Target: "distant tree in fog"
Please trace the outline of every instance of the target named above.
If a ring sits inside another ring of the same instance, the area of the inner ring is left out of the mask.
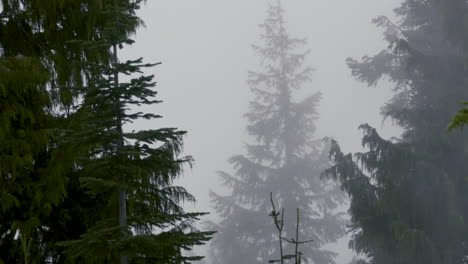
[[[400,21],[395,24],[385,17],[378,17],[374,22],[385,29],[386,48],[374,56],[366,56],[361,60],[348,59],[348,64],[356,78],[374,87],[381,78],[388,78],[394,85],[394,97],[382,107],[382,116],[391,119],[405,130],[400,138],[392,141],[384,139],[370,125],[362,125],[364,136],[362,141],[367,151],[353,156],[343,154],[336,143],[331,148],[336,164],[326,173],[341,180],[344,188],[351,198],[351,226],[353,230],[351,245],[354,250],[367,256],[371,264],[436,264],[465,263],[468,252],[468,229],[466,224],[468,217],[468,165],[466,148],[468,141],[468,133],[446,132],[447,125],[459,108],[458,101],[468,98],[467,69],[464,65],[465,58],[461,49],[448,41],[435,5],[425,0],[406,0],[395,11]]]
[[[320,172],[329,166],[327,155],[328,148],[321,141],[312,138],[316,129],[315,124],[320,93],[313,94],[299,101],[295,92],[311,80],[312,68],[302,66],[308,51],[297,51],[307,43],[305,39],[291,37],[286,31],[282,8],[279,2],[269,5],[267,20],[261,25],[263,46],[253,46],[263,66],[263,70],[258,72],[249,72],[249,84],[254,97],[250,103],[249,112],[245,115],[248,121],[247,131],[254,141],[246,146],[246,154],[234,156],[229,160],[235,171],[234,175],[221,171],[218,176],[231,193],[224,195],[216,193],[211,194],[215,210],[221,217],[221,221],[211,227],[219,231],[211,243],[210,252],[215,263],[264,263],[279,256],[276,233],[268,214],[271,210],[269,193],[273,191],[275,201],[286,210],[284,233],[286,238],[294,238],[296,218],[295,213],[297,207],[301,212],[301,237],[315,241],[301,246],[301,250],[308,259],[321,264],[332,264],[336,254],[321,247],[325,244],[334,241],[342,236],[345,230],[345,221],[337,208],[346,201],[344,194],[334,182],[320,179]],[[293,252],[292,246],[286,246],[285,251]]]

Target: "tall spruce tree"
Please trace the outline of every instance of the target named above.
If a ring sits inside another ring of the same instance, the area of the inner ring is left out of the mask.
[[[465,263],[468,254],[467,241],[468,185],[466,178],[468,167],[466,148],[468,135],[456,132],[446,134],[446,127],[459,106],[455,103],[462,98],[468,98],[466,72],[462,50],[448,41],[435,5],[431,1],[417,0],[405,0],[395,12],[401,20],[396,25],[383,16],[373,21],[385,29],[385,37],[390,47],[373,56],[366,56],[361,60],[348,59],[348,64],[354,76],[372,87],[382,78],[389,78],[394,84],[394,97],[382,107],[382,115],[395,121],[404,131],[400,138],[393,140],[383,139],[370,125],[361,125],[364,135],[362,142],[368,151],[362,153],[344,155],[334,141],[331,154],[336,164],[324,173],[341,180],[342,186],[351,198],[350,210],[353,232],[351,247],[359,253],[365,254],[371,263],[385,264],[396,263],[408,264],[431,263]]]
[[[0,57],[0,200],[1,204],[0,223],[0,263],[33,263],[28,261],[40,255],[41,248],[37,244],[41,219],[48,216],[54,206],[61,202],[64,192],[63,188],[66,184],[66,179],[60,176],[64,174],[63,168],[70,164],[63,152],[49,147],[50,141],[50,133],[47,128],[50,120],[44,108],[50,102],[46,89],[48,74],[38,59],[27,57]]]
[[[39,0],[1,0],[0,30],[1,54],[7,57],[19,55],[29,57],[40,58],[42,65],[49,72],[48,85],[50,96],[56,106],[66,109],[72,106],[75,93],[72,88],[82,85],[84,74],[81,64],[72,62],[104,60],[109,59],[110,52],[99,53],[94,50],[83,51],[73,40],[91,40],[99,38],[106,19],[102,16],[102,10],[113,0],[84,0],[74,1],[52,0],[45,1]],[[134,32],[135,28],[129,28],[129,33]]]
[[[66,240],[76,239],[98,221],[108,217],[104,212],[109,209],[107,196],[86,191],[79,178],[83,178],[84,151],[92,151],[89,145],[77,146],[77,142],[63,137],[71,130],[77,131],[85,125],[78,122],[88,111],[84,108],[77,114],[73,112],[77,108],[75,99],[83,97],[88,91],[77,89],[91,76],[96,74],[88,64],[79,63],[83,61],[109,63],[112,58],[112,51],[106,48],[84,49],[75,40],[97,40],[101,38],[106,25],[115,18],[103,13],[113,0],[87,0],[73,1],[51,0],[2,0],[0,20],[0,87],[1,94],[0,121],[2,125],[0,129],[0,185],[2,190],[0,196],[2,212],[0,216],[0,262],[11,263],[72,263],[55,243]],[[119,29],[122,34],[134,33],[138,23]],[[135,1],[129,0],[120,3],[130,3]],[[78,165],[78,173],[74,168]]]
[[[465,61],[464,59],[465,68],[468,64],[468,25],[466,22],[468,15],[468,2],[461,0],[443,1],[439,0],[429,0],[436,8],[443,22],[443,30],[448,40],[456,47],[463,50]],[[450,122],[449,127],[450,130],[456,127],[462,128],[468,125],[468,98],[460,98],[460,100],[464,100],[462,107]],[[457,104],[461,102],[453,102]]]
[[[323,244],[335,241],[344,234],[344,219],[336,210],[344,201],[345,197],[334,182],[319,180],[320,172],[328,166],[325,147],[318,141],[313,139],[317,109],[320,93],[316,93],[300,101],[295,100],[295,91],[303,87],[311,78],[312,68],[303,66],[308,51],[297,51],[307,43],[305,39],[291,37],[285,29],[284,11],[279,1],[269,5],[266,21],[261,25],[263,46],[252,46],[263,64],[264,70],[259,72],[249,72],[249,82],[254,98],[250,103],[249,112],[245,115],[248,121],[247,131],[254,141],[246,146],[247,154],[234,156],[229,160],[236,172],[232,175],[224,172],[219,173],[220,179],[230,190],[229,195],[211,194],[215,209],[222,219],[218,224],[213,224],[213,228],[219,231],[211,243],[211,253],[214,263],[264,263],[271,259],[277,259],[281,255],[278,251],[276,232],[270,216],[271,207],[269,193],[273,192],[279,207],[285,208],[284,235],[287,239],[295,237],[296,207],[301,211],[301,226],[299,232],[302,239],[315,241],[301,246],[303,255],[316,263],[334,263],[335,253],[322,249]],[[284,250],[293,254],[294,250],[292,246],[287,246]]]
[[[120,258],[120,263],[186,263],[203,258],[198,256],[183,256],[182,251],[203,243],[209,240],[213,232],[201,232],[194,229],[192,224],[202,213],[184,213],[180,203],[195,200],[183,187],[172,186],[172,182],[181,174],[184,165],[190,164],[191,157],[180,157],[182,146],[182,136],[185,132],[170,128],[125,132],[124,125],[139,119],[152,119],[161,117],[152,113],[134,112],[135,108],[141,105],[151,105],[161,102],[154,98],[158,92],[154,91],[153,75],[147,76],[143,74],[143,69],[157,65],[142,63],[142,58],[120,62],[117,51],[126,44],[133,44],[126,33],[131,31],[140,21],[135,12],[141,1],[114,0],[111,4],[105,7],[103,15],[106,22],[99,40],[81,42],[84,49],[112,49],[112,60],[108,63],[87,63],[89,79],[82,93],[84,97],[76,116],[76,121],[82,125],[77,131],[71,133],[68,139],[72,144],[79,145],[82,152],[77,164],[81,182],[89,194],[98,201],[104,201],[107,206],[100,214],[101,220],[78,239],[59,243],[66,248],[66,253],[71,259],[88,263],[116,263]],[[129,76],[130,80],[123,80],[122,76]]]
[[[63,206],[73,201],[75,206],[69,208],[76,215],[83,213],[83,207],[76,204],[83,197],[76,185],[76,179],[70,171],[73,166],[73,154],[68,146],[58,142],[57,136],[66,124],[66,115],[55,110],[60,109],[68,109],[72,103],[72,92],[68,88],[81,83],[83,71],[74,62],[98,57],[96,53],[83,54],[69,41],[76,38],[91,39],[96,37],[103,23],[98,14],[107,0],[97,1],[70,1],[52,0],[48,1],[14,0],[3,0],[0,4],[0,70],[1,74],[0,141],[0,183],[1,187],[0,198],[2,210],[0,221],[0,262],[11,263],[33,263],[56,262],[55,255],[59,254],[54,243],[65,237],[69,239],[86,230],[86,220],[79,223],[72,221]],[[100,54],[105,57],[107,53]]]

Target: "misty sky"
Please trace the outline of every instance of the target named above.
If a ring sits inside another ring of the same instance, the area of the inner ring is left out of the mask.
[[[216,0],[149,0],[140,13],[147,27],[140,29],[133,46],[124,50],[126,58],[144,57],[147,62],[163,62],[150,73],[156,73],[157,89],[163,103],[152,107],[151,112],[164,115],[164,119],[136,124],[144,128],[175,127],[189,131],[185,139],[185,154],[195,157],[195,167],[186,170],[180,184],[186,187],[198,200],[197,206],[189,210],[210,211],[208,189],[218,189],[216,171],[221,170],[231,171],[226,159],[233,155],[243,153],[243,145],[248,139],[245,133],[245,122],[243,115],[247,110],[250,92],[247,83],[247,71],[259,69],[258,62],[251,48],[251,44],[259,43],[260,30],[258,26],[266,17],[267,0],[238,0],[234,1]],[[356,81],[345,64],[346,57],[360,58],[367,54],[372,55],[387,46],[382,37],[382,30],[371,23],[372,18],[382,15],[392,16],[392,11],[400,1],[396,0],[283,0],[288,30],[294,36],[308,38],[308,46],[311,50],[307,63],[316,69],[312,83],[302,90],[306,95],[321,90],[324,95],[321,103],[317,137],[332,136],[339,141],[344,152],[359,151],[362,133],[356,128],[362,123],[366,122],[377,128],[385,137],[398,136],[398,129],[391,126],[390,122],[382,126],[379,108],[391,97],[391,85],[385,82],[375,88]],[[342,256],[336,263],[344,263]]]

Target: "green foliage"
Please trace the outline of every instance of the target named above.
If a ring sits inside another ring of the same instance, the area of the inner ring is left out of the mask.
[[[124,107],[128,102],[138,105],[156,103],[147,99],[153,96],[151,76],[142,76],[109,91],[110,101],[92,97],[106,94],[96,87],[105,89],[107,73],[114,70],[109,46],[113,43],[132,44],[128,37],[143,23],[134,13],[140,1],[110,0],[91,0],[69,1],[3,0],[0,18],[0,143],[0,198],[1,202],[0,227],[0,263],[86,263],[86,259],[82,257],[72,259],[63,253],[63,247],[57,245],[58,241],[74,241],[79,244],[81,235],[88,230],[95,230],[116,216],[115,188],[122,187],[137,191],[128,193],[129,212],[133,213],[130,230],[147,236],[124,236],[126,245],[142,245],[163,247],[163,241],[169,240],[164,253],[151,263],[179,263],[199,258],[181,256],[180,251],[207,239],[212,233],[192,232],[189,223],[202,214],[184,214],[179,205],[182,200],[195,200],[183,188],[171,186],[171,182],[181,173],[182,165],[191,161],[190,157],[174,157],[182,150],[181,137],[184,133],[175,129],[167,128],[124,134],[130,145],[115,151],[115,132],[106,130],[115,128],[116,111],[103,108],[97,103],[115,103],[119,95]],[[120,73],[129,74],[140,71],[141,61],[118,64]],[[127,183],[106,176],[116,171],[138,176]],[[147,118],[159,117],[152,114],[131,113],[123,117],[123,123],[140,117]],[[159,223],[165,235],[154,236],[148,235],[161,220],[167,220],[166,224]],[[132,263],[144,263],[141,255],[132,259]]]
[[[449,125],[448,129],[451,130],[458,127],[461,128],[462,128],[466,125],[468,125],[468,108],[462,108],[453,118]],[[464,105],[468,105],[468,102],[465,102]]]
[[[109,61],[109,51],[101,48],[84,50],[73,40],[98,40],[104,30],[104,26],[110,18],[102,15],[108,5],[115,0],[83,0],[75,1],[53,0],[44,1],[40,0],[2,0],[1,4],[3,8],[0,18],[0,52],[2,56],[11,57],[19,55],[41,59],[43,65],[49,73],[50,78],[48,82],[54,105],[59,107],[68,112],[74,103],[74,99],[79,95],[74,88],[82,86],[86,73],[78,62],[87,61]],[[140,20],[132,18],[134,23],[127,23],[125,28],[121,27],[121,34],[125,36],[134,33],[137,27],[141,24]],[[130,0],[122,0],[121,3],[131,3],[136,1]]]
[[[385,140],[370,125],[361,125],[364,135],[362,142],[367,151],[353,155],[343,153],[336,142],[332,142],[331,156],[335,164],[323,174],[340,180],[343,188],[351,198],[350,212],[351,216],[352,239],[350,245],[354,250],[366,256],[370,263],[388,264],[393,263],[411,264],[444,263],[463,263],[467,253],[466,242],[467,234],[466,221],[468,209],[466,204],[468,185],[465,180],[468,170],[467,157],[465,147],[468,141],[468,137],[462,133],[446,133],[446,125],[458,108],[453,102],[468,96],[466,88],[466,70],[461,52],[450,43],[442,30],[441,18],[437,16],[436,7],[429,1],[403,1],[395,11],[401,20],[398,24],[393,24],[384,16],[373,21],[385,29],[384,35],[390,47],[374,56],[365,56],[361,61],[349,59],[348,64],[356,78],[372,86],[383,78],[388,78],[394,85],[395,96],[381,108],[384,118],[390,118],[404,129],[401,139]]]
[[[191,157],[180,157],[182,146],[182,136],[186,133],[173,128],[167,128],[139,131],[125,132],[123,126],[138,119],[152,119],[161,117],[150,113],[135,112],[136,106],[160,103],[155,98],[153,76],[142,75],[143,70],[157,65],[142,63],[142,59],[118,62],[117,47],[133,43],[125,37],[126,28],[133,28],[133,24],[139,22],[134,12],[138,7],[138,3],[128,4],[124,1],[117,1],[114,5],[107,6],[103,15],[109,17],[108,23],[104,25],[101,39],[95,42],[81,41],[84,49],[104,48],[113,50],[113,60],[109,63],[88,63],[84,66],[91,75],[81,94],[85,95],[74,120],[80,128],[69,133],[68,140],[81,151],[77,164],[81,184],[87,190],[87,194],[104,200],[107,205],[101,213],[101,220],[78,239],[59,243],[66,248],[65,254],[74,260],[82,260],[88,263],[103,263],[114,262],[122,256],[127,256],[131,263],[187,263],[191,260],[201,259],[201,257],[186,257],[182,255],[181,249],[189,250],[192,246],[203,244],[213,233],[193,230],[192,223],[204,213],[187,214],[183,212],[180,202],[195,200],[184,188],[172,186],[172,182],[182,173],[183,165],[191,163]],[[118,78],[123,75],[129,76],[129,80],[123,81]],[[122,202],[126,207],[122,216]],[[124,200],[118,200],[123,194]]]
[[[245,116],[248,121],[247,131],[254,141],[246,146],[247,154],[234,156],[229,161],[233,165],[235,173],[231,174],[224,172],[219,173],[221,181],[231,191],[226,195],[212,193],[214,208],[222,218],[219,224],[212,224],[212,228],[219,231],[212,242],[211,253],[216,263],[263,263],[280,255],[276,238],[271,235],[277,233],[273,226],[264,224],[272,221],[267,215],[271,207],[268,195],[272,190],[279,207],[288,208],[300,208],[302,213],[300,234],[315,241],[303,246],[303,253],[316,263],[334,263],[335,253],[321,248],[324,244],[334,241],[343,235],[345,222],[341,215],[336,209],[344,202],[345,196],[334,182],[320,180],[320,172],[329,165],[326,154],[326,147],[313,138],[317,116],[317,106],[320,99],[320,93],[313,94],[300,101],[295,100],[296,95],[295,91],[303,87],[311,78],[312,69],[303,64],[308,52],[299,50],[307,43],[305,39],[291,37],[285,29],[284,11],[279,3],[274,3],[269,7],[266,21],[261,25],[263,45],[254,45],[254,50],[262,63],[263,70],[259,72],[249,72],[249,83],[253,95],[248,112]],[[293,237],[296,231],[294,216],[285,215],[284,237]],[[285,252],[291,252],[293,245],[286,245]]]
[[[30,262],[34,261],[38,262],[69,263],[61,255],[54,242],[66,239],[76,238],[94,221],[92,216],[97,215],[92,209],[102,206],[94,200],[91,204],[76,181],[76,175],[72,173],[74,158],[74,152],[61,136],[69,126],[68,116],[74,99],[78,94],[73,88],[82,85],[86,73],[78,62],[85,60],[92,61],[107,61],[109,52],[105,50],[96,50],[84,52],[72,39],[96,39],[100,34],[104,21],[101,11],[110,0],[95,1],[91,0],[72,1],[54,0],[46,1],[24,0],[2,0],[0,19],[0,139],[2,143],[0,147],[0,170],[2,213],[0,217],[0,259],[7,263],[15,263],[28,262],[23,258],[28,254]],[[76,221],[78,215],[83,222]],[[134,28],[129,29],[129,33],[134,32]]]
[[[53,144],[53,119],[47,112],[47,107],[50,103],[46,87],[48,79],[48,72],[42,65],[39,59],[21,56],[14,57],[0,57],[0,85],[1,89],[0,100],[0,147],[0,199],[1,203],[0,226],[0,258],[9,263],[17,262],[26,256],[37,257],[41,248],[37,246],[39,237],[38,229],[50,215],[54,207],[61,203],[65,197],[68,178],[64,174],[71,164],[70,151],[65,147],[58,147]],[[17,233],[22,243],[21,247],[19,241],[14,238]],[[21,248],[24,254],[19,254]]]

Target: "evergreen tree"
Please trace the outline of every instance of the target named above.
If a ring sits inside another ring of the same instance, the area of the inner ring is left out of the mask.
[[[382,116],[390,118],[405,130],[399,139],[385,140],[370,125],[361,125],[364,135],[362,142],[368,151],[361,153],[344,155],[335,141],[330,152],[336,164],[325,172],[330,176],[340,179],[343,187],[351,198],[350,210],[353,234],[350,245],[354,250],[367,256],[370,263],[386,264],[395,263],[409,264],[430,263],[465,263],[467,252],[467,231],[466,222],[468,210],[467,197],[468,185],[465,179],[468,172],[466,147],[468,136],[461,133],[446,133],[446,128],[458,106],[454,103],[461,98],[468,98],[466,72],[462,51],[448,41],[436,8],[431,1],[406,0],[395,11],[401,20],[396,25],[383,16],[373,20],[376,24],[385,28],[385,37],[390,47],[373,56],[365,56],[361,61],[349,59],[348,64],[355,77],[371,86],[376,85],[381,78],[389,78],[394,84],[394,97],[382,107]]]
[[[468,16],[468,5],[466,1],[460,0],[445,1],[437,0],[431,0],[430,2],[436,7],[443,23],[443,30],[447,39],[451,41],[452,45],[462,50],[465,59],[464,63],[466,68],[468,61],[468,25],[465,20]],[[456,127],[462,128],[468,124],[468,102],[463,102],[464,107],[458,111],[458,113],[454,116],[449,125],[450,130]],[[468,98],[461,98],[462,99],[466,101]],[[458,101],[453,103],[459,103]]]
[[[109,217],[101,213],[110,210],[106,194],[97,195],[87,191],[78,178],[85,178],[83,171],[84,151],[92,151],[96,146],[78,146],[77,142],[66,138],[70,131],[78,132],[84,126],[76,121],[85,118],[80,114],[88,112],[84,108],[77,113],[76,99],[84,96],[88,91],[78,89],[94,74],[88,64],[79,63],[83,61],[109,63],[112,58],[112,51],[105,47],[84,49],[77,40],[100,40],[106,27],[114,18],[103,13],[114,0],[87,0],[73,1],[51,0],[2,0],[0,4],[2,8],[0,18],[0,124],[0,190],[1,211],[0,218],[0,262],[11,263],[72,263],[62,252],[63,248],[56,245],[58,241],[76,239],[99,221]],[[139,23],[133,23],[119,29],[122,35],[134,33]],[[136,1],[119,1],[124,4]]]
[[[49,262],[50,245],[46,233],[52,233],[50,222],[56,219],[52,217],[55,211],[67,197],[68,189],[72,182],[69,172],[73,166],[73,154],[67,146],[58,144],[56,137],[60,126],[64,124],[55,111],[57,105],[70,105],[70,92],[57,87],[81,83],[81,70],[70,67],[71,62],[84,59],[84,55],[78,53],[66,42],[79,36],[94,37],[100,22],[93,13],[99,6],[98,1],[38,1],[7,0],[1,1],[0,28],[0,73],[1,77],[0,138],[1,145],[0,156],[0,197],[2,212],[0,219],[0,262],[11,263]]]
[[[66,180],[62,175],[67,167],[71,163],[64,149],[58,149],[50,145],[51,141],[51,134],[47,127],[52,121],[44,108],[50,103],[46,88],[48,74],[38,59],[19,56],[17,57],[0,57],[0,199],[1,203],[0,226],[0,262],[11,263],[31,263],[27,261],[40,253],[41,248],[36,243],[42,219],[49,216],[53,206],[57,205],[63,199]]]
[[[49,73],[48,85],[51,98],[54,105],[66,110],[73,105],[74,96],[78,96],[72,87],[82,86],[84,73],[80,63],[73,62],[104,60],[109,59],[109,52],[100,53],[93,50],[84,51],[72,40],[91,40],[99,38],[105,20],[102,14],[103,8],[113,0],[84,0],[74,1],[52,0],[45,1],[39,0],[1,0],[2,9],[0,19],[0,46],[2,56],[9,57],[20,55],[28,57],[40,58],[42,65]],[[135,28],[129,28],[130,32],[134,32]]]
[[[123,126],[138,119],[152,119],[161,117],[152,113],[134,112],[135,107],[142,105],[152,105],[160,102],[154,98],[157,92],[150,88],[154,87],[153,76],[142,75],[143,69],[157,65],[142,63],[142,58],[119,63],[117,49],[134,42],[127,37],[127,33],[140,22],[135,13],[141,1],[128,2],[123,0],[116,0],[106,7],[103,15],[107,21],[101,33],[101,39],[91,42],[85,41],[81,43],[85,49],[111,49],[113,57],[110,63],[86,63],[90,77],[82,93],[84,98],[76,115],[76,120],[82,127],[69,135],[68,140],[82,150],[77,166],[81,184],[87,189],[87,193],[99,201],[104,201],[107,206],[100,213],[101,220],[78,239],[60,243],[66,247],[66,253],[71,259],[88,263],[115,263],[119,258],[121,263],[188,263],[188,261],[202,259],[198,256],[183,257],[182,250],[208,241],[213,232],[201,232],[194,230],[191,223],[204,213],[183,213],[180,202],[195,200],[183,187],[172,186],[172,182],[181,174],[183,166],[191,162],[191,157],[180,157],[182,146],[182,136],[185,132],[172,128],[126,132]],[[128,75],[131,80],[125,81],[120,77]]]
[[[264,31],[261,36],[265,45],[253,47],[264,66],[264,72],[249,72],[249,82],[254,98],[250,103],[250,108],[246,116],[249,123],[247,128],[248,134],[255,139],[253,143],[246,146],[248,154],[235,156],[229,159],[235,170],[234,176],[224,172],[219,173],[222,183],[231,190],[228,195],[211,193],[215,209],[222,218],[219,224],[213,224],[213,228],[219,232],[212,241],[211,254],[215,263],[264,263],[271,259],[278,259],[280,255],[275,230],[268,215],[271,210],[269,193],[273,192],[279,207],[285,208],[284,231],[284,238],[295,238],[295,211],[298,207],[301,212],[301,226],[299,232],[303,238],[314,242],[302,245],[302,253],[315,263],[334,263],[335,253],[321,248],[324,244],[334,241],[344,234],[344,219],[335,209],[344,202],[344,196],[337,185],[329,181],[319,180],[320,172],[328,166],[325,148],[319,141],[313,139],[317,114],[317,106],[321,93],[316,93],[301,101],[296,101],[294,92],[310,81],[312,68],[302,66],[308,52],[296,51],[306,44],[306,40],[292,37],[285,30],[284,11],[279,1],[269,6],[267,20],[260,26]],[[287,246],[284,252],[294,252],[293,246]]]

